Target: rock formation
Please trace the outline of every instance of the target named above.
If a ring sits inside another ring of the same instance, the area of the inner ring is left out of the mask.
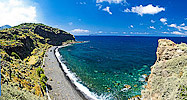
[[[151,68],[151,73],[148,79],[148,82],[146,87],[145,90],[142,90],[141,93],[143,100],[186,100],[187,98],[187,44],[183,43],[179,44],[175,44],[173,41],[165,39],[162,39],[158,40],[158,46],[156,54],[157,54],[157,59],[155,63]]]

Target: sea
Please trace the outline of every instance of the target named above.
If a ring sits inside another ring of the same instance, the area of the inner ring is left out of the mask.
[[[169,39],[177,43],[187,43],[187,38],[183,37],[155,37],[133,36],[76,36],[76,41],[86,41],[88,42],[68,46],[57,49],[57,53],[56,54],[61,62],[62,65],[65,72],[70,79],[77,87],[87,98],[95,100],[95,99],[102,100],[126,100],[132,96],[141,95],[141,91],[147,83],[145,81],[145,77],[149,75],[151,71],[151,66],[155,63],[156,59],[156,52],[158,44],[158,39]]]

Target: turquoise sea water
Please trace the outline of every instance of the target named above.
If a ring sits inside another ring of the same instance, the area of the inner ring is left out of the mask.
[[[68,68],[74,73],[76,73],[77,78],[78,78],[80,83],[89,88],[90,91],[96,94],[101,98],[108,99],[125,100],[130,97],[141,94],[142,85],[146,84],[142,75],[145,74],[150,74],[150,66],[154,64],[156,57],[157,41],[162,37],[133,37],[111,36],[80,36],[75,38],[79,41],[90,41],[86,43],[77,44],[63,48],[60,48],[59,51],[60,54],[66,62],[65,63]],[[187,42],[187,38],[174,38],[170,37],[170,39],[177,43],[183,42]],[[125,91],[121,91],[124,89],[124,85],[130,85],[131,89]]]

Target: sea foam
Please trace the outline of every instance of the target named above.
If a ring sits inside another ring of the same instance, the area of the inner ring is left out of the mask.
[[[77,75],[69,70],[71,69],[67,69],[69,68],[61,61],[62,57],[59,52],[58,49],[63,47],[70,46],[68,45],[64,46],[60,46],[56,49],[55,50],[55,54],[62,67],[62,68],[66,75],[76,87],[76,89],[78,89],[87,99],[92,100],[108,100],[112,99],[112,95],[106,95],[102,94],[99,96],[95,93],[91,92],[87,87],[80,83],[80,81],[78,77],[75,76]]]

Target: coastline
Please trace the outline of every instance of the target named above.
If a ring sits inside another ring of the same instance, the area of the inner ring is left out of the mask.
[[[79,41],[77,42],[71,43],[63,45],[64,46],[59,46],[55,48],[54,52],[56,59],[57,59],[61,69],[66,77],[66,78],[72,86],[79,94],[84,100],[100,100],[101,98],[96,94],[90,91],[87,87],[80,83],[78,82],[80,81],[76,75],[76,74],[71,72],[71,70],[67,68],[67,66],[62,62],[64,61],[61,61],[62,58],[58,50],[59,48],[68,47],[66,46],[71,46],[73,44],[85,43],[89,41]]]
[[[42,68],[44,69],[46,76],[50,79],[46,82],[51,86],[48,86],[49,90],[49,94],[51,98],[51,99],[64,100],[62,99],[69,100],[87,100],[80,91],[79,92],[71,81],[66,75],[63,70],[62,67],[55,54],[56,49],[59,47],[55,46],[52,46],[54,47],[49,48],[46,53],[47,57],[43,58],[45,59],[45,67]],[[64,47],[66,46],[62,46],[60,47]],[[50,89],[51,88],[53,89]]]

